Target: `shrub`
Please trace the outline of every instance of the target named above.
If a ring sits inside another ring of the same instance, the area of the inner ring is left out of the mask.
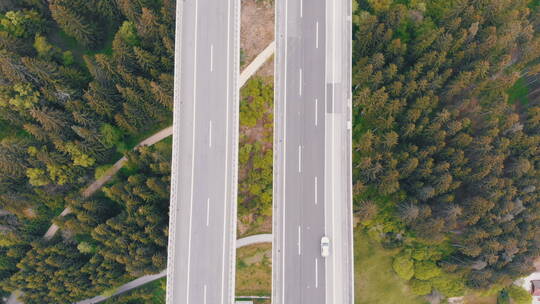
[[[432,285],[430,281],[425,281],[414,279],[412,279],[410,283],[413,293],[417,295],[425,295],[430,294],[432,289]]]
[[[506,290],[501,290],[497,297],[497,304],[510,304],[510,299],[508,294]]]
[[[463,295],[464,291],[464,284],[462,278],[456,276],[456,277],[443,274],[443,275],[434,278],[430,280],[432,284],[433,288],[437,289],[441,293],[448,297],[454,297]]]
[[[116,127],[106,123],[100,127],[100,133],[102,137],[103,144],[108,148],[111,148],[122,140],[123,134],[121,130]]]
[[[46,60],[50,60],[54,55],[57,51],[56,48],[47,41],[46,37],[40,35],[36,35],[35,40],[33,45],[37,52],[39,57]]]
[[[73,64],[75,62],[73,54],[71,51],[66,51],[62,53],[62,61],[65,66],[69,66]]]
[[[138,37],[136,28],[133,22],[127,21],[125,21],[120,28],[118,32],[118,34],[125,42],[131,46],[134,46],[139,45],[139,37]]]
[[[395,272],[396,272],[398,276],[406,280],[410,280],[415,274],[414,263],[413,261],[408,254],[401,254],[397,256],[394,259],[392,266]]]
[[[96,180],[102,177],[112,166],[113,165],[103,165],[98,167],[95,169],[95,173],[94,176]]]
[[[441,275],[442,271],[441,270],[434,262],[430,261],[419,261],[414,264],[414,273],[415,278],[422,280],[428,280],[437,277],[437,276]]]
[[[413,250],[411,255],[414,260],[420,261],[429,260],[431,256],[429,248],[425,247],[421,247]]]
[[[104,298],[108,298],[112,296],[116,293],[117,289],[118,288],[113,288],[106,290],[100,295],[103,296]]]
[[[532,296],[524,289],[520,287],[515,285],[512,285],[506,289],[510,298],[512,299],[515,304],[528,304],[532,302]]]
[[[90,244],[87,242],[80,242],[82,243],[78,244],[77,249],[82,253],[91,253],[95,252],[95,248]]]

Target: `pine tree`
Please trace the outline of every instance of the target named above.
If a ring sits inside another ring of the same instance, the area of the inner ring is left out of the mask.
[[[82,44],[87,47],[94,48],[97,46],[100,41],[100,32],[96,25],[90,22],[83,16],[73,10],[71,5],[64,0],[49,1],[49,8],[54,19],[65,32],[76,39]]]
[[[60,111],[56,110],[46,107],[40,108],[34,108],[30,110],[30,113],[34,119],[38,121],[43,127],[47,131],[54,132],[52,133],[59,134],[65,131],[65,127],[67,127],[68,123],[65,119],[65,115]]]

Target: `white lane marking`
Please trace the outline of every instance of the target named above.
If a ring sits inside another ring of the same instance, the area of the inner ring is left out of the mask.
[[[336,20],[337,16],[336,9],[336,2],[333,2],[333,7],[332,11],[333,15],[333,27],[334,31],[333,36],[333,49],[332,80],[332,113],[335,113],[335,109],[336,85],[335,87],[336,79],[336,65],[337,61],[336,46],[336,35],[335,31],[336,27]],[[337,288],[336,281],[336,255],[332,253],[332,278],[334,278],[332,281],[333,298],[333,302],[335,302],[336,292]],[[335,147],[335,120],[333,117],[332,122],[332,146]],[[332,198],[335,198],[335,176],[332,175],[332,193]],[[334,219],[332,219],[332,233],[336,233],[336,224]],[[335,217],[335,204],[332,204],[332,217]],[[332,151],[332,158],[336,157]],[[332,150],[335,151],[335,149]]]
[[[195,156],[195,138],[196,120],[197,90],[197,67],[196,69],[197,61],[197,54],[198,50],[197,46],[198,40],[198,0],[195,3],[195,27],[194,34],[195,32],[194,45],[194,63],[193,92],[194,101],[193,112],[193,121],[192,156],[191,189],[189,225],[188,241],[187,274],[187,282],[186,299],[186,303],[189,303],[190,287],[190,279],[191,249],[192,229],[193,207],[194,185],[194,178]]]
[[[298,148],[298,172],[302,172],[302,148],[300,145]]]
[[[301,226],[298,226],[298,255],[301,255]]]
[[[207,201],[207,207],[206,222],[206,226],[209,226],[210,210],[210,198],[208,198]]]
[[[316,25],[316,47],[318,50],[319,46],[319,23],[317,20]]]
[[[318,124],[318,99],[315,99],[315,126],[319,125]]]
[[[203,300],[204,302],[202,303],[206,304],[207,302],[207,284],[206,286],[205,284],[203,289],[204,289],[203,293],[204,292],[203,296]]]
[[[209,124],[209,147],[212,147],[212,121],[210,121]]]
[[[303,87],[302,78],[303,74],[302,76],[302,70],[300,67],[299,74],[299,95],[302,96],[302,91]]]
[[[213,72],[214,68],[214,67],[213,60],[214,62],[213,56],[213,52],[214,48],[213,43],[210,48],[210,71]]]
[[[314,186],[315,190],[314,192],[315,196],[314,195],[315,199],[314,198],[315,202],[316,206],[318,203],[318,178],[319,177],[315,176]]]
[[[318,260],[316,257],[315,262],[315,288],[318,288]]]
[[[226,144],[225,151],[225,164],[224,169],[225,173],[224,192],[224,210],[223,214],[222,257],[222,268],[221,299],[220,303],[226,303],[232,301],[229,299],[225,300],[225,277],[226,241],[226,229],[228,210],[227,206],[228,190],[228,177],[229,165],[228,161],[229,153],[229,117],[230,89],[230,35],[231,30],[230,26],[231,14],[231,1],[229,0],[227,8],[228,15],[227,20],[227,58],[226,87],[227,85],[226,94],[227,98],[226,103],[226,128],[225,132],[226,136],[225,140]],[[230,277],[229,280],[233,280]],[[231,295],[228,296],[231,298]]]
[[[300,0],[300,17],[303,17],[303,0]]]

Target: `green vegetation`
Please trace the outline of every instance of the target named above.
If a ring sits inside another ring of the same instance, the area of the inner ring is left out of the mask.
[[[532,260],[540,254],[540,248],[535,240],[540,236],[540,218],[536,216],[540,201],[540,168],[539,155],[540,109],[532,103],[509,103],[514,100],[520,100],[527,94],[525,84],[519,82],[512,88],[521,71],[525,69],[531,74],[540,55],[537,11],[531,11],[528,1],[414,1],[372,0],[354,3],[353,90],[354,94],[353,169],[355,212],[360,222],[359,228],[384,247],[393,251],[391,264],[396,275],[410,281],[411,291],[420,295],[450,297],[498,286],[506,287],[515,279],[532,271]]]
[[[114,287],[140,276],[159,272],[166,268],[166,255],[170,173],[171,146],[165,143],[150,147],[142,147],[135,151],[128,153],[128,167],[136,168],[129,176],[119,180],[103,190],[106,196],[99,196],[88,200],[72,197],[67,199],[73,213],[55,221],[64,230],[76,235],[71,243],[64,243],[61,236],[57,236],[51,241],[34,241],[31,248],[19,262],[17,272],[6,282],[8,290],[18,289],[24,292],[24,303],[53,302],[69,302],[113,291]],[[62,269],[71,269],[65,274]]]
[[[514,285],[510,285],[509,287],[505,289],[510,299],[512,299],[514,304],[530,304],[532,301],[532,297],[530,293],[524,289],[518,286]]]
[[[272,151],[273,131],[273,114],[272,110],[273,104],[273,86],[268,84],[262,78],[252,78],[244,87],[241,92],[240,115],[239,181],[238,203],[238,210],[240,221],[245,225],[249,226],[247,233],[257,230],[257,232],[268,232],[260,228],[266,222],[270,221],[272,209],[273,149]],[[241,235],[246,234],[241,231]]]
[[[540,177],[540,111],[531,84],[540,71],[540,12],[537,1],[515,0],[448,1],[370,0],[354,2],[353,91],[353,167],[355,214],[360,223],[356,232],[357,303],[422,303],[426,295],[430,300],[468,293],[498,297],[500,302],[524,303],[530,300],[522,290],[511,285],[512,280],[531,271],[533,259],[540,255]],[[165,269],[170,173],[170,141],[129,152],[139,139],[171,122],[174,56],[174,0],[3,0],[0,4],[0,238],[0,288],[3,294],[21,289],[25,303],[68,303],[99,294],[111,293],[123,282]],[[269,230],[272,195],[272,87],[262,79],[253,79],[242,89],[239,188],[240,235]],[[270,267],[267,255],[257,250],[239,254],[239,292],[268,294]],[[91,198],[81,198],[80,191],[122,154],[126,154],[130,162],[104,190]],[[50,241],[41,238],[50,220],[68,205],[74,212],[55,221],[63,231]],[[149,292],[142,292],[122,301],[132,303],[153,301]]]
[[[516,101],[526,105],[529,101],[526,96],[529,94],[529,88],[526,84],[523,78],[519,78],[509,90],[508,89],[509,101],[512,103],[516,102]]]
[[[239,296],[251,296],[255,295],[260,296],[270,296],[271,292],[271,257],[272,253],[270,244],[260,244],[258,245],[252,245],[238,249],[237,254],[236,288],[236,294]]]
[[[142,274],[159,272],[165,267],[165,256],[170,169],[170,143],[127,153],[136,139],[171,122],[174,42],[174,1],[97,0],[67,1],[4,0],[0,5],[0,155],[0,222],[7,232],[0,235],[0,254],[5,257],[0,262],[10,266],[0,267],[0,288],[3,294],[17,289],[23,291],[25,303],[67,303],[114,289],[117,285]],[[106,192],[87,200],[80,197],[80,191],[124,152],[128,154],[130,168],[114,182]],[[51,221],[66,205],[76,212],[56,221],[62,228],[62,234],[49,241],[40,240]]]
[[[164,278],[144,285],[135,289],[122,294],[111,298],[103,302],[105,304],[165,304],[165,298],[166,278]]]
[[[358,229],[355,233],[354,246],[355,266],[355,304],[377,304],[390,303],[413,304],[426,304],[424,300],[413,293],[418,288],[423,287],[413,285],[408,287],[405,280],[399,277],[393,270],[393,265],[395,265],[393,258],[397,251],[396,249],[386,250],[376,241],[370,239],[366,233]]]

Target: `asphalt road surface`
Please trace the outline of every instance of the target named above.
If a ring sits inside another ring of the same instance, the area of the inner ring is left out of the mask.
[[[172,178],[167,287],[167,304],[194,303],[198,304],[233,303],[234,296],[237,174],[238,118],[239,32],[240,0],[186,0],[177,2],[176,55]]]
[[[353,303],[351,164],[351,94],[350,90],[351,0],[297,0],[293,1],[277,0],[276,5],[276,58],[274,164],[274,213],[273,282],[272,303],[277,304],[338,304]],[[321,257],[321,237],[327,235],[330,239],[330,257]]]

